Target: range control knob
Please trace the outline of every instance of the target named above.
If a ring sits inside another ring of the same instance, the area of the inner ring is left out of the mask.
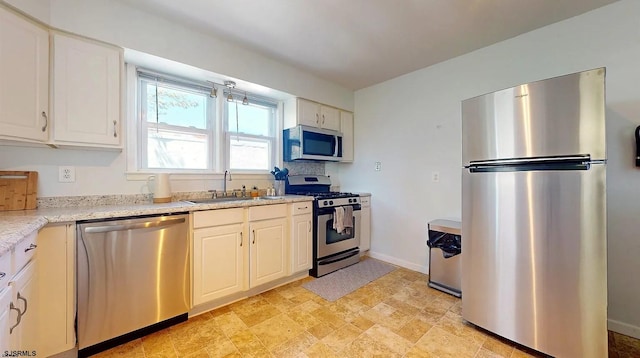
[[[325,200],[323,203],[323,205],[328,205],[328,202]]]
[[[355,202],[355,199],[349,199],[348,202],[350,203]]]
[[[332,201],[333,200],[329,201],[329,205],[333,205],[335,203]]]

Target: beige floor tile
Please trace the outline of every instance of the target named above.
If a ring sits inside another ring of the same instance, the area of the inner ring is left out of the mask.
[[[402,327],[398,330],[394,331],[395,333],[413,343],[416,343],[430,328],[431,330],[432,325],[421,320],[416,318],[413,318]]]
[[[362,334],[337,354],[341,357],[369,357],[392,358],[396,358],[403,357],[380,342],[376,341],[366,334]]]
[[[413,317],[398,310],[393,307],[381,302],[369,310],[362,314],[362,316],[378,324],[384,325],[392,330],[397,330],[401,329],[404,325],[412,319]]]
[[[482,346],[487,339],[488,335],[475,328],[463,320],[462,317],[451,312],[447,312],[435,326],[464,339],[471,341],[478,346]]]
[[[286,317],[287,316],[295,322],[297,323],[305,329],[308,329],[321,323],[321,321],[314,317],[312,314],[299,309],[297,307],[292,310],[286,312]]]
[[[403,355],[409,351],[414,343],[396,334],[386,327],[377,324],[365,331],[365,334],[369,336],[373,339],[383,344],[394,352],[398,354]]]
[[[421,349],[442,358],[449,357],[461,358],[468,357],[474,357],[480,348],[480,345],[474,343],[458,336],[452,334],[438,327],[432,327],[416,344],[416,346]]]
[[[419,348],[414,346],[404,357],[405,358],[438,358],[435,354],[425,351]]]
[[[330,325],[326,323],[320,323],[307,329],[308,332],[318,339],[322,339],[331,333],[335,331],[335,328],[334,328]]]
[[[179,356],[184,356],[198,352],[213,342],[222,339],[226,339],[223,333],[217,328],[213,319],[207,319],[207,316],[201,315],[191,318],[186,324],[182,324],[170,327],[171,339],[175,349]]]
[[[213,318],[217,325],[217,326],[225,335],[230,336],[239,331],[249,328],[238,316],[234,311],[230,311],[224,314],[216,316]]]
[[[294,357],[305,356],[305,351],[318,342],[318,339],[309,333],[304,331],[299,334],[283,343],[271,349],[271,353],[276,357]]]
[[[510,352],[510,355],[506,356],[499,354],[485,348],[481,348],[478,352],[474,358],[510,358],[512,352]]]
[[[334,331],[322,339],[321,341],[335,352],[339,352],[341,350],[362,334],[362,330],[355,326],[351,324],[345,324],[339,329]]]
[[[146,336],[141,339],[143,349],[145,356],[169,357],[176,356],[176,353],[171,339],[171,335],[169,329],[165,329]]]
[[[275,347],[291,339],[304,331],[303,327],[298,324],[284,314],[281,314],[249,328],[249,330],[259,338],[262,343],[266,346],[268,350],[272,350]]]
[[[346,321],[335,315],[328,307],[322,307],[310,313],[321,322],[329,325],[335,329],[339,328],[346,324]]]
[[[269,319],[279,315],[282,313],[279,309],[274,306],[267,303],[267,306],[262,306],[258,308],[250,313],[244,314],[238,314],[239,318],[249,327],[251,327],[263,322]]]
[[[351,324],[355,326],[364,331],[368,329],[374,325],[375,323],[366,318],[362,316],[357,316],[354,320],[350,321]]]
[[[266,347],[256,335],[248,329],[234,333],[231,337],[229,337],[231,341],[240,352],[244,356],[261,356],[270,355],[270,354]]]
[[[210,345],[205,349],[208,354],[211,358],[218,358],[234,356],[241,356],[240,352],[232,342],[229,338],[218,342],[216,344]]]
[[[330,348],[322,342],[317,342],[306,350],[304,353],[310,358],[344,358],[344,356],[339,356]]]

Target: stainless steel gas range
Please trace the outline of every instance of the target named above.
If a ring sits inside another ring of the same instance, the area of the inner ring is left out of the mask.
[[[359,262],[360,226],[360,197],[356,194],[330,191],[331,182],[329,177],[321,175],[293,175],[288,177],[286,188],[286,194],[314,196],[313,207],[313,267],[310,271],[310,276],[319,277],[342,268]]]

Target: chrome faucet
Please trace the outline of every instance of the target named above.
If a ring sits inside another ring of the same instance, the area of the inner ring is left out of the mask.
[[[227,174],[229,177],[229,181],[232,181],[231,173],[227,170],[226,169],[224,173],[223,190],[223,195],[226,196],[227,188]]]

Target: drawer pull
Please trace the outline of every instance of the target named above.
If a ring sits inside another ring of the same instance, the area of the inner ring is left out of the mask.
[[[37,248],[37,245],[32,243],[33,244],[28,245],[30,246],[24,250],[25,253],[29,251]]]
[[[298,207],[298,210],[303,210],[308,209],[308,206],[304,206],[306,207]]]
[[[17,295],[17,299],[19,300],[23,300],[24,302],[24,309],[20,314],[21,316],[25,314],[26,314],[28,306],[27,307],[28,303],[26,298],[20,295],[20,292],[18,292]]]
[[[15,310],[18,312],[16,324],[10,327],[10,334],[12,333],[13,329],[17,327],[20,323],[22,314],[20,310],[14,306],[13,302],[12,301],[10,304],[10,310]]]

